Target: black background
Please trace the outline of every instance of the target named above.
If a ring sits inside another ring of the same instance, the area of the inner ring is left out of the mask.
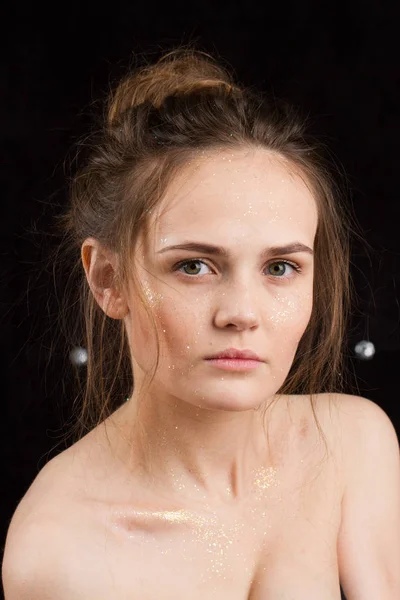
[[[48,235],[52,216],[66,200],[66,178],[63,165],[72,144],[85,132],[110,83],[124,73],[133,52],[158,57],[161,51],[194,39],[201,50],[219,53],[235,70],[241,82],[269,91],[292,102],[310,116],[313,131],[327,142],[347,172],[354,211],[372,251],[355,244],[352,255],[352,272],[359,299],[353,314],[348,352],[361,394],[377,402],[387,412],[399,433],[397,377],[400,363],[399,292],[399,160],[398,143],[400,131],[399,36],[395,2],[382,8],[376,0],[323,2],[296,2],[176,3],[172,5],[128,2],[71,2],[63,4],[13,3],[3,15],[1,138],[1,216],[0,221],[1,293],[1,377],[2,387],[1,452],[3,468],[1,501],[3,538],[16,505],[43,464],[62,448],[56,447],[71,400],[67,352],[61,345],[51,349],[51,339],[57,328],[56,315],[46,314],[50,278],[45,274],[35,275],[38,260],[57,240]],[[363,338],[372,341],[377,351],[372,360],[362,361],[354,357],[354,344]]]

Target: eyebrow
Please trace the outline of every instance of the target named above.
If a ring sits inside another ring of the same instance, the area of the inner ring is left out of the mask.
[[[198,252],[205,254],[227,257],[230,255],[229,251],[223,247],[199,242],[184,242],[184,243],[168,246],[163,248],[156,253],[161,254],[173,250],[184,250]],[[273,246],[265,249],[262,253],[263,256],[269,255],[273,256],[280,255],[284,255],[303,252],[313,255],[313,250],[302,243],[298,242],[294,242],[281,246]]]

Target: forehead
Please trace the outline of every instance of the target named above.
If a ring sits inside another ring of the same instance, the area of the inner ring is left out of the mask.
[[[256,243],[274,244],[298,241],[312,245],[317,225],[317,209],[315,200],[308,186],[294,168],[281,157],[262,149],[222,150],[204,153],[191,160],[169,186],[156,212],[153,230],[155,250],[178,239],[207,241],[229,246],[234,242],[243,241],[251,246]]]

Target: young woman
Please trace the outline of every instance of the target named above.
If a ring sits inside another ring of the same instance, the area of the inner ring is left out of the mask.
[[[397,435],[387,415],[371,400],[339,392],[349,292],[348,273],[350,220],[338,198],[326,166],[292,111],[236,84],[224,69],[202,53],[179,49],[126,77],[113,95],[101,136],[91,144],[91,154],[73,182],[71,202],[62,222],[69,244],[79,252],[88,355],[87,380],[79,423],[87,424],[76,442],[42,468],[12,518],[6,542],[3,575],[6,600],[133,600],[137,599],[340,600],[340,583],[348,600],[397,600],[400,596],[400,461]],[[123,382],[130,391],[127,402],[115,404],[116,382]]]

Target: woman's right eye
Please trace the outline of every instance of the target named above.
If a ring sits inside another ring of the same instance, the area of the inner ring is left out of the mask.
[[[204,275],[208,273],[203,270],[202,272],[201,268],[204,267],[211,273],[209,266],[204,262],[200,260],[187,260],[189,261],[184,261],[180,263],[176,266],[176,270],[180,271],[187,275]]]

